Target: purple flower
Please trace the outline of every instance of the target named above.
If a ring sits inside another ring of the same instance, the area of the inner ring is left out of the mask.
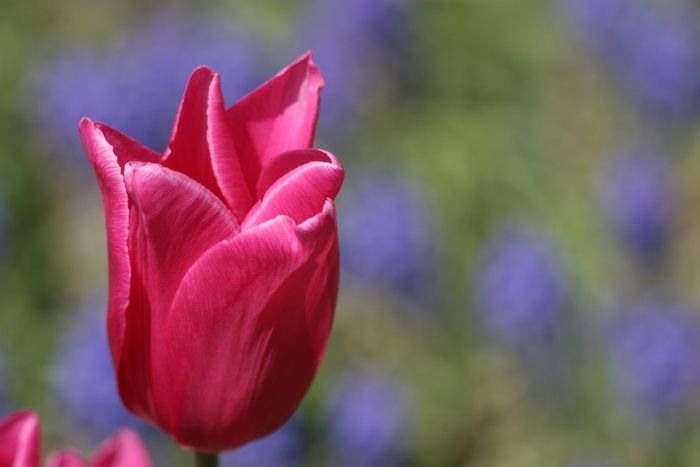
[[[255,441],[236,450],[222,454],[220,458],[221,467],[295,467],[300,465],[304,452],[304,446],[300,428],[294,419],[292,419],[271,435],[259,440]]]
[[[334,453],[343,463],[355,467],[384,467],[398,464],[409,440],[412,415],[409,401],[403,388],[396,380],[362,373],[348,373],[329,394],[325,406],[328,428],[327,432],[328,442]]]
[[[678,306],[649,302],[637,304],[626,308],[614,324],[612,346],[614,361],[614,372],[619,389],[630,408],[642,414],[655,415],[681,406],[696,388],[700,379],[700,336],[697,325],[686,310]]]
[[[66,51],[37,69],[37,102],[29,107],[38,109],[40,122],[54,138],[63,143],[82,161],[77,124],[84,115],[110,125],[157,151],[162,151],[168,143],[172,126],[189,75],[197,66],[206,65],[222,74],[224,94],[231,104],[253,89],[257,80],[255,54],[252,41],[239,33],[235,33],[219,23],[187,23],[166,15],[151,22],[145,28],[133,32],[133,37],[124,44],[116,44],[105,52],[85,47]]]
[[[339,203],[339,236],[341,244],[341,265],[346,272],[369,285],[388,288],[412,298],[424,297],[428,292],[429,277],[432,267],[435,234],[432,220],[425,201],[419,192],[412,187],[408,181],[371,174],[346,189],[343,202]]]
[[[64,411],[72,425],[99,441],[110,435],[120,426],[128,426],[138,430],[143,435],[152,436],[156,430],[138,419],[125,409],[118,394],[106,333],[106,310],[104,306],[84,308],[75,316],[75,320],[63,335],[53,361],[51,376],[51,388],[54,397]]]
[[[700,94],[700,52],[693,22],[693,11],[689,9],[684,16],[671,14],[637,0],[564,0],[569,14],[583,40],[609,64],[622,78],[633,96],[642,100],[661,116],[669,118],[683,117],[697,111]]]
[[[610,161],[603,174],[602,195],[603,211],[616,234],[627,242],[645,258],[654,259],[667,243],[676,201],[676,195],[671,168],[667,160],[645,151],[623,151],[618,157]]]
[[[358,102],[363,102],[365,91],[380,82],[379,76],[390,76],[405,54],[406,43],[405,24],[409,2],[405,0],[315,0],[300,33],[300,49],[313,49],[314,59],[323,72],[327,83],[323,93],[320,125],[338,126],[348,121],[348,116],[358,109]]]
[[[486,327],[503,341],[512,344],[521,344],[534,339],[543,337],[551,331],[564,308],[567,296],[567,284],[557,254],[548,242],[531,231],[518,226],[509,225],[502,228],[492,240],[484,246],[481,255],[480,269],[477,273],[475,295],[477,310]]]

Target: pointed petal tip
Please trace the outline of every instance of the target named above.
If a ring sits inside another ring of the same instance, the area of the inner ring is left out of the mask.
[[[313,59],[313,53],[310,48],[302,57],[308,59],[308,66],[311,74],[315,75],[319,81],[319,90],[323,88],[326,83],[322,73],[321,73],[320,69],[317,65]]]
[[[204,76],[208,75],[210,76],[214,74],[218,74],[206,65],[202,65],[194,69],[190,76],[190,80],[194,75],[200,76],[200,75]]]
[[[88,128],[89,126],[94,124],[93,122],[90,118],[86,117],[82,117],[78,125],[79,131],[83,131],[84,128]]]

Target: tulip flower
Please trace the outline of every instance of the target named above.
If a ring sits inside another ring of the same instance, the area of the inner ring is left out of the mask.
[[[22,410],[12,414],[0,422],[0,467],[38,467],[40,462],[41,452],[41,437],[39,427],[39,419],[37,413],[27,410]]]
[[[96,173],[105,208],[109,261],[108,335],[120,393],[127,408],[142,419],[155,423],[185,447],[211,453],[232,449],[269,434],[290,418],[306,393],[320,365],[330,331],[338,290],[339,260],[334,199],[345,175],[336,158],[326,151],[311,149],[323,79],[309,52],[230,108],[225,109],[219,75],[205,67],[195,69],[186,88],[170,142],[163,155],[148,149],[110,127],[85,119],[79,124],[84,147]]]

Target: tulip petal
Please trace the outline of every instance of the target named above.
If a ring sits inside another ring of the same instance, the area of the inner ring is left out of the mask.
[[[298,225],[319,213],[327,199],[334,200],[341,187],[344,177],[344,170],[332,154],[321,150],[313,149],[287,151],[270,161],[270,170],[266,167],[261,176],[261,187],[276,174],[305,160],[313,160],[291,170],[275,181],[266,191],[262,200],[253,207],[242,225],[243,231],[281,215],[290,216]]]
[[[232,449],[269,433],[283,424],[292,414],[308,389],[321,361],[330,329],[337,292],[337,272],[338,260],[334,203],[327,201],[321,213],[300,226],[284,216],[246,231],[213,247],[187,273],[173,303],[167,326],[168,341],[187,345],[171,345],[158,364],[169,368],[167,385],[173,418],[176,422],[169,432],[183,445],[213,451]]]
[[[144,146],[135,140],[112,128],[105,124],[97,123],[95,125],[102,133],[105,139],[112,149],[117,158],[117,163],[122,169],[127,162],[133,161],[137,161],[159,163],[163,156],[159,153]]]
[[[233,139],[226,121],[226,112],[221,87],[220,76],[215,74],[209,90],[207,117],[207,139],[211,153],[211,160],[216,178],[227,203],[238,220],[243,220],[254,203],[253,198],[247,184],[237,156]]]
[[[157,389],[152,387],[150,379],[161,372],[168,372],[168,368],[151,365],[152,355],[165,345],[163,332],[157,330],[164,329],[171,301],[183,277],[197,259],[215,244],[234,235],[239,229],[237,221],[223,203],[207,189],[184,175],[156,164],[142,163],[130,163],[125,166],[125,180],[126,190],[133,204],[129,226],[129,248],[132,272],[132,299],[126,312],[126,334],[122,356],[123,364],[117,368],[121,393],[130,410],[144,418],[151,419],[157,414],[159,420],[167,419],[164,399],[151,397]]]
[[[256,193],[257,199],[262,199],[269,188],[279,179],[291,171],[305,164],[312,162],[332,162],[325,151],[314,149],[288,151],[277,155],[270,159],[261,172],[256,185]]]
[[[76,451],[72,449],[67,449],[60,451],[51,453],[47,458],[46,467],[90,467],[88,463],[84,461],[81,455]]]
[[[321,74],[312,59],[311,53],[308,52],[277,74],[277,75],[227,110],[228,122],[236,146],[236,150],[251,193],[255,193],[256,184],[260,171],[271,158],[280,153],[293,149],[309,148],[313,145],[314,132],[319,110],[319,93],[325,83]]]
[[[210,89],[216,74],[206,67],[199,67],[191,75],[178,111],[171,140],[163,156],[163,166],[186,175],[206,188],[222,200],[224,199],[213,170],[209,147],[207,143],[207,113]]]
[[[128,200],[119,159],[102,130],[89,119],[83,119],[80,123],[79,128],[85,152],[93,167],[102,194],[108,245],[109,284],[108,326],[110,338],[110,346],[114,363],[118,367],[125,331],[124,312],[129,302],[131,274],[127,244],[129,224]],[[113,141],[119,140],[116,132],[107,131]],[[125,155],[121,155],[123,160],[129,157]],[[128,147],[126,143],[122,147]]]
[[[91,467],[151,467],[152,465],[148,451],[145,445],[136,432],[127,428],[120,430],[117,434],[103,442],[98,448],[91,463]]]
[[[39,417],[35,412],[27,410],[23,410],[14,413],[4,419],[0,424],[0,466],[5,467],[39,467],[41,455],[41,436],[39,426]]]

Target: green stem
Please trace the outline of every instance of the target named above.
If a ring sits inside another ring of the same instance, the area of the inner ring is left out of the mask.
[[[219,463],[218,462],[218,454],[205,453],[196,451],[195,453],[196,463],[196,467],[218,467]]]

